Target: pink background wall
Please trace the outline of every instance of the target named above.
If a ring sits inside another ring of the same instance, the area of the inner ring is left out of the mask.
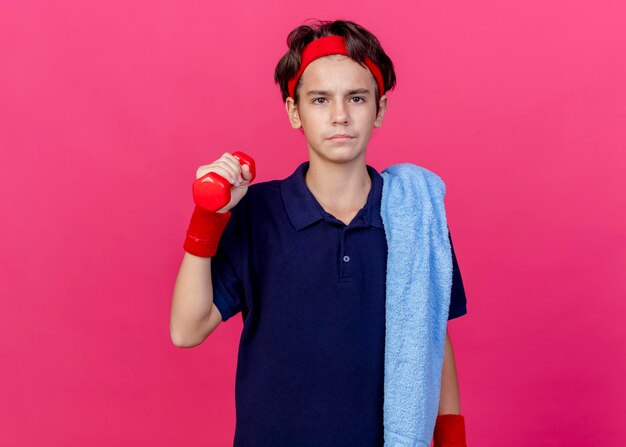
[[[169,316],[174,280],[183,255],[182,244],[192,210],[191,185],[197,166],[209,163],[226,151],[244,150],[256,158],[259,182],[288,176],[307,155],[303,136],[290,128],[273,74],[288,32],[309,17],[354,19],[375,33],[396,65],[398,83],[382,128],[376,130],[368,148],[368,163],[380,171],[392,163],[412,162],[437,172],[447,184],[447,212],[468,297],[468,315],[450,323],[469,445],[487,447],[622,445],[626,442],[625,327],[624,321],[626,122],[626,8],[619,1],[399,2],[393,8],[376,3],[318,1],[315,8],[277,2],[175,2],[171,1],[55,2],[13,0],[0,5],[0,202],[2,206],[0,268],[0,446],[155,446],[231,446],[234,427],[234,381],[241,316],[222,325],[204,344],[192,349],[175,348],[169,338]]]

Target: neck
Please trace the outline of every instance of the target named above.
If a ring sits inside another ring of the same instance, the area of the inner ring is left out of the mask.
[[[365,205],[371,186],[371,180],[367,171],[365,160],[361,158],[349,163],[333,163],[311,158],[308,170],[305,175],[306,185],[317,200],[326,210],[343,211],[358,211]]]

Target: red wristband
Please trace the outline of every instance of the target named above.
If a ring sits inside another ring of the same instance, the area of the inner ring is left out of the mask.
[[[434,447],[466,447],[466,440],[465,433],[464,418],[462,415],[452,414],[441,414],[437,416],[437,418],[434,433]]]
[[[193,212],[184,243],[184,250],[191,254],[201,257],[212,257],[216,254],[220,238],[232,214],[230,210],[226,213],[210,212],[201,208],[196,206]]]

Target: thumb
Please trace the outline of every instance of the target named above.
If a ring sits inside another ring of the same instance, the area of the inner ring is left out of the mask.
[[[242,167],[242,175],[244,178],[244,180],[248,181],[251,179],[252,175],[250,171],[249,165],[245,164],[243,164]]]

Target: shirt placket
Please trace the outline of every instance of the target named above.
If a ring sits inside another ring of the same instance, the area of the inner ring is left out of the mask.
[[[353,276],[353,261],[351,264],[351,258],[353,255],[350,248],[351,246],[349,243],[350,227],[339,228],[339,248],[338,252],[339,258],[339,281],[345,281],[351,279]]]

